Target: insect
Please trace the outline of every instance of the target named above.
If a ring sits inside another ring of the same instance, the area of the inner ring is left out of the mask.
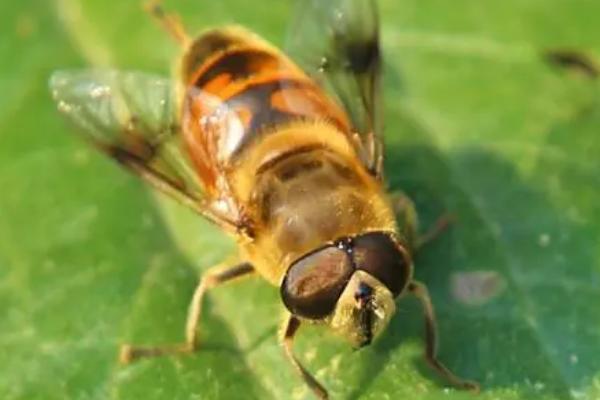
[[[174,15],[164,12],[158,3],[152,3],[148,9],[183,48],[177,80],[142,73],[107,70],[58,71],[50,79],[51,90],[60,110],[80,127],[84,137],[101,151],[151,185],[188,206],[238,240],[241,261],[238,265],[208,270],[199,282],[190,304],[184,344],[152,347],[123,345],[120,359],[126,363],[144,357],[191,352],[198,349],[198,332],[203,300],[208,290],[246,275],[256,274],[279,288],[286,315],[281,331],[283,351],[299,375],[319,398],[328,398],[327,391],[303,365],[293,352],[293,340],[302,324],[324,324],[358,348],[369,344],[386,328],[395,310],[396,299],[410,293],[420,300],[425,316],[426,360],[455,387],[477,391],[478,384],[457,377],[437,359],[435,316],[425,285],[413,279],[412,255],[419,243],[413,206],[406,197],[400,203],[398,221],[392,202],[383,185],[383,149],[380,98],[381,58],[377,8],[374,0],[306,0],[300,3],[288,45],[294,60],[258,36],[237,25],[206,31],[196,38],[190,37]]]
[[[596,62],[588,54],[574,49],[552,49],[544,52],[543,57],[546,61],[555,66],[574,71],[579,73],[586,77],[593,79],[597,78],[600,74],[600,68]]]

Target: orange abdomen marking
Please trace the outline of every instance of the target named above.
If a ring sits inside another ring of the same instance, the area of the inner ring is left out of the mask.
[[[202,36],[192,48],[202,49],[202,58],[191,54],[183,59],[197,66],[196,71],[184,68],[190,75],[185,76],[188,92],[183,111],[183,126],[185,139],[202,179],[210,186],[215,185],[218,173],[216,165],[227,165],[245,150],[251,142],[261,135],[276,131],[276,127],[299,119],[320,120],[328,121],[345,133],[350,132],[350,124],[344,112],[303,71],[277,50],[250,33],[244,35],[234,29],[226,32],[213,31]]]

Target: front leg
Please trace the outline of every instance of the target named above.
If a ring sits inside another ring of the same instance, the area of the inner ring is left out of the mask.
[[[427,289],[425,285],[414,280],[409,283],[408,290],[420,301],[423,311],[425,319],[425,358],[428,364],[434,369],[450,383],[457,388],[478,393],[480,388],[478,383],[473,381],[463,379],[457,376],[440,361],[437,356],[437,344],[438,340],[435,315],[433,306]]]
[[[231,267],[225,268],[217,266],[210,269],[203,275],[195,291],[189,306],[187,321],[185,329],[185,342],[171,345],[153,346],[134,346],[127,344],[121,346],[119,360],[125,364],[143,358],[167,355],[191,353],[197,349],[197,344],[198,328],[200,321],[203,301],[204,297],[208,290],[220,285],[231,281],[237,278],[253,273],[254,269],[252,265],[248,263],[242,263]]]
[[[293,349],[293,340],[301,324],[301,321],[293,315],[289,314],[286,318],[282,326],[281,333],[281,343],[284,348],[285,353],[294,368],[317,397],[323,400],[328,398],[327,390],[313,377],[311,373],[307,371],[304,367],[298,360],[294,354]]]

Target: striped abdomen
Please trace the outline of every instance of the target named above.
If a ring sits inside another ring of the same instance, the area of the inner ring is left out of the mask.
[[[185,140],[201,178],[209,188],[219,186],[219,169],[230,165],[244,153],[258,137],[270,134],[274,127],[280,127],[298,120],[313,121],[323,121],[335,127],[337,132],[345,135],[350,129],[346,116],[303,71],[273,47],[251,33],[239,28],[210,31],[199,38],[191,47],[184,59],[183,76],[186,88],[182,117]]]

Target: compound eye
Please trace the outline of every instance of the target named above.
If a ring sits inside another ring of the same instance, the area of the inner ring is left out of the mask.
[[[320,319],[330,314],[334,309],[338,299],[354,271],[350,258],[345,251],[334,246],[330,246],[318,250],[307,255],[294,262],[288,270],[281,287],[281,294],[283,302],[290,312],[301,317],[312,319]]]
[[[394,296],[398,296],[406,285],[410,276],[410,260],[408,254],[394,238],[388,234],[383,232],[373,232],[358,236],[354,240],[354,246],[353,251],[355,264],[357,269],[367,272],[387,286]]]

